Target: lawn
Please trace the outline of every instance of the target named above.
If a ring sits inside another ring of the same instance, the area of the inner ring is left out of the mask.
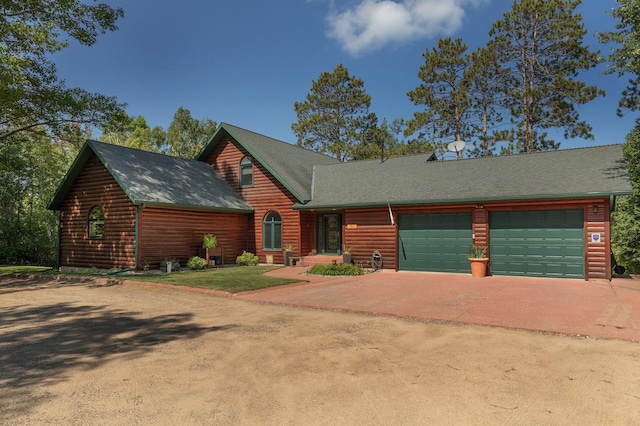
[[[122,279],[151,282],[164,283],[175,285],[201,288],[218,290],[235,293],[267,288],[301,281],[288,279],[264,276],[264,273],[279,268],[278,266],[248,266],[203,270],[199,271],[185,270],[168,274],[161,273],[145,274],[109,275],[109,277]],[[14,266],[0,265],[0,276],[16,273],[39,273],[44,272],[51,273],[52,269],[47,267],[29,266]],[[104,278],[105,275],[85,273],[69,273],[68,275],[94,276]]]
[[[235,293],[266,288],[298,282],[301,280],[296,280],[264,276],[263,273],[280,268],[271,266],[248,266],[244,267],[236,267],[195,271],[188,270],[169,274],[140,274],[117,276],[130,280],[164,283],[176,285],[218,290]]]
[[[7,275],[14,273],[23,273],[27,274],[32,273],[38,273],[47,272],[52,270],[52,268],[44,266],[24,266],[4,265],[0,265],[0,276]]]

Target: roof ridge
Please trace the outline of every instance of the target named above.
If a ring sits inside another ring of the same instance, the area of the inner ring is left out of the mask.
[[[511,154],[501,154],[485,156],[473,157],[465,157],[460,159],[450,160],[437,161],[438,163],[443,162],[454,161],[483,160],[494,158],[505,158],[516,157],[525,155],[527,156],[539,154],[541,155],[546,154],[550,154],[555,153],[572,151],[589,149],[602,148],[616,146],[620,146],[624,143],[614,143],[612,144],[606,144],[590,146],[572,147],[564,149],[546,150],[542,151],[526,152]]]
[[[88,139],[87,142],[91,143],[89,144],[97,143],[111,147],[115,147],[117,149],[129,150],[136,151],[141,153],[160,156],[164,158],[171,158],[176,160],[183,161],[201,163],[203,163],[194,159],[185,158],[159,152],[151,151],[146,150],[139,148],[124,146],[102,141],[93,139]]]
[[[243,128],[226,122],[221,122],[221,126],[225,126],[235,128],[258,136],[264,138],[280,143],[285,144],[290,147],[294,147],[295,148],[300,149],[308,153],[325,156],[325,157],[332,158],[337,160],[335,157],[312,150],[292,143],[271,137],[261,133]]]

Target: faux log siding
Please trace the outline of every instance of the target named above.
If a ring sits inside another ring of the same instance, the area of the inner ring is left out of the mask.
[[[488,213],[486,209],[476,208],[478,209],[474,209],[472,219],[472,231],[474,239],[474,244],[486,247],[490,246],[489,245],[488,234],[489,230],[488,228],[489,224]],[[486,255],[489,255],[488,251]]]
[[[601,202],[590,203],[585,210],[585,227],[586,263],[585,279],[611,279],[610,242],[609,204],[607,199]],[[592,233],[600,233],[600,242],[596,243],[592,242]]]
[[[296,198],[261,165],[255,160],[253,166],[253,186],[241,188],[239,184],[239,164],[243,157],[251,155],[229,136],[228,138],[220,141],[206,161],[237,191],[254,210],[253,230],[255,240],[255,252],[259,257],[261,262],[266,262],[266,255],[273,255],[274,263],[283,263],[282,250],[269,251],[262,250],[262,223],[265,215],[272,210],[278,212],[282,221],[282,240],[283,248],[290,244],[296,248],[295,254],[300,255],[309,253],[301,250],[309,243],[302,243],[302,232],[300,222],[300,212],[292,209],[293,204],[297,202]]]
[[[343,217],[344,226],[343,227],[343,244],[352,249],[353,260],[357,264],[363,263],[364,266],[368,266],[374,251],[377,250],[382,254],[383,262],[383,269],[397,269],[397,231],[395,226],[391,225],[388,208],[367,209],[353,209],[345,211]]]
[[[300,244],[300,254],[304,256],[309,254],[316,247],[315,240],[315,229],[316,217],[314,212],[302,211],[300,213],[301,241]]]
[[[60,265],[65,266],[107,269],[114,268],[129,268],[135,266],[135,214],[136,208],[97,157],[93,156],[88,162],[77,178],[64,200],[61,207],[60,238]],[[102,206],[105,217],[104,239],[88,239],[88,217],[90,209],[96,205]]]
[[[139,251],[140,265],[147,261],[152,269],[157,269],[163,259],[177,258],[183,267],[191,256],[196,256],[202,246],[202,239],[204,234],[210,233],[217,237],[218,246],[224,248],[225,264],[234,264],[237,256],[247,249],[246,232],[249,214],[186,210],[151,207],[147,207],[140,211],[139,220]]]
[[[609,209],[609,199],[594,199],[590,200],[554,200],[538,201],[487,203],[475,205],[464,204],[449,206],[409,206],[391,207],[397,224],[398,214],[439,213],[473,211],[473,229],[476,244],[489,245],[489,215],[490,211],[522,210],[584,209],[585,255],[585,280],[597,278],[611,279],[611,259]],[[373,251],[373,245],[384,247],[392,252],[386,256],[382,253],[386,268],[391,268],[388,262],[390,254],[395,264],[397,247],[393,244],[398,239],[394,228],[389,225],[389,208],[381,209],[355,209],[344,211],[345,222],[344,241],[346,245],[353,248],[357,262],[368,261]],[[601,243],[591,243],[592,233],[600,233]],[[357,224],[357,229],[348,229],[348,224]],[[382,231],[391,228],[391,232]],[[596,205],[598,210],[593,212]]]

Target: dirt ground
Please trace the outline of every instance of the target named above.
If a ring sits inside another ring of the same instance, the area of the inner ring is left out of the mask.
[[[580,338],[468,325],[442,324],[389,317],[260,304],[222,296],[132,284],[71,283],[3,277],[0,281],[0,424],[275,424],[279,425],[392,424],[545,424],[640,425],[640,345],[631,342]]]

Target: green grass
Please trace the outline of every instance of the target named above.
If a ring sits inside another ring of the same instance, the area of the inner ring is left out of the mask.
[[[0,276],[4,275],[8,275],[12,273],[36,273],[47,272],[52,270],[52,268],[43,266],[18,266],[0,265]]]
[[[149,274],[119,275],[118,278],[140,281],[163,283],[175,285],[217,290],[235,293],[267,288],[301,281],[296,280],[263,276],[264,273],[280,267],[260,266],[248,266],[246,267],[237,267],[205,270],[201,271],[191,271],[191,270],[168,274]]]

